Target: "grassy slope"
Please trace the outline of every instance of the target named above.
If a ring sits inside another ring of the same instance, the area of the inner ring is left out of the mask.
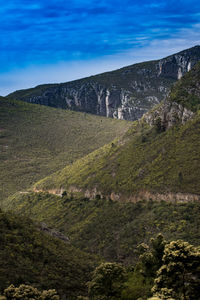
[[[95,258],[81,252],[69,244],[47,235],[42,232],[33,224],[31,220],[8,213],[0,212],[0,291],[7,287],[12,283],[18,285],[22,283],[34,285],[40,289],[56,288],[61,296],[66,295],[67,299],[76,299],[77,295],[86,293],[85,283],[90,279],[90,274],[94,267],[95,262]]]
[[[6,203],[7,207],[16,211],[21,214],[31,216],[34,220],[43,221],[57,228],[67,235],[74,246],[93,254],[97,254],[110,261],[118,261],[127,264],[133,264],[137,257],[136,246],[142,242],[148,243],[151,238],[162,232],[167,240],[183,239],[197,245],[200,243],[200,220],[199,216],[200,210],[200,202],[180,203],[169,203],[165,202],[141,201],[134,203],[124,203],[102,199],[98,199],[90,200],[86,198],[80,199],[75,199],[65,196],[62,198],[58,196],[42,193],[32,193],[25,195],[15,195],[11,201]]]
[[[85,190],[92,190],[95,188],[103,194],[108,195],[113,192],[123,194],[128,197],[139,191],[146,190],[153,192],[178,192],[200,194],[200,172],[199,168],[200,156],[200,111],[198,111],[200,100],[200,88],[199,84],[200,76],[200,64],[196,64],[198,65],[189,73],[173,88],[171,96],[171,101],[176,101],[193,110],[197,111],[193,119],[189,121],[184,125],[178,125],[165,132],[157,133],[155,128],[151,128],[142,121],[135,122],[132,127],[121,140],[114,142],[99,149],[80,160],[43,180],[36,184],[37,189],[48,190],[54,188],[63,188],[67,190],[72,186]]]
[[[36,184],[37,189],[48,190],[54,188],[63,188],[67,190],[73,185],[84,190],[97,188],[103,194],[107,195],[113,192],[123,194],[127,196],[133,195],[134,193],[142,190],[146,190],[156,192],[171,192],[200,193],[200,186],[199,182],[200,174],[199,166],[200,158],[200,141],[199,137],[200,133],[200,112],[196,117],[183,126],[173,128],[161,134],[156,134],[154,129],[143,128],[143,133],[140,133],[141,129],[140,125],[135,124],[133,129],[127,135],[124,144],[107,145],[100,149],[77,161],[73,164],[54,174]]]
[[[94,150],[107,143],[117,136],[121,135],[129,126],[129,122],[116,120],[80,113],[69,111],[65,111],[27,103],[0,98],[0,183],[0,199],[16,192],[27,188],[36,181],[59,169]]]

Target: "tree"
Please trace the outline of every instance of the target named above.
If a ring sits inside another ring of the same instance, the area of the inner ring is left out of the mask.
[[[151,239],[149,246],[143,243],[137,247],[137,253],[139,256],[138,262],[134,269],[134,272],[130,273],[129,276],[128,281],[124,284],[124,288],[122,294],[122,299],[127,300],[136,300],[140,297],[145,298],[152,296],[151,289],[153,285],[157,270],[161,267],[162,263],[162,258],[166,242],[162,234],[158,234],[156,237]]]
[[[124,281],[125,281],[126,275],[124,268],[119,264],[115,263],[103,263],[95,269],[92,280],[88,285],[89,289],[89,299],[96,300],[104,300],[111,299],[115,300],[120,299]]]
[[[55,289],[51,289],[49,290],[44,290],[41,292],[40,299],[43,300],[58,300],[60,299],[58,295],[57,294],[56,290]]]
[[[147,299],[151,294],[152,283],[149,279],[144,277],[143,275],[136,271],[134,272],[129,274],[129,278],[128,279],[126,283],[125,281],[124,287],[122,293],[121,299],[124,300],[136,300],[140,299],[140,297]]]
[[[29,285],[28,285],[23,284],[18,287],[13,286],[15,285],[11,285],[6,289],[4,290],[4,294],[7,300],[20,299],[27,300],[31,298],[32,299],[39,299],[40,293],[37,289]]]
[[[154,296],[151,298],[147,300],[174,300],[176,299],[171,297],[172,291],[172,290],[166,288],[162,288],[159,292],[158,294],[157,292],[157,296]]]
[[[163,295],[162,298],[155,296],[152,297],[147,300],[167,300],[165,299],[170,300],[175,300],[175,299],[170,297],[170,299],[167,295],[167,299],[165,295]]]
[[[23,284],[18,287],[13,286],[15,285],[11,285],[6,289],[4,291],[4,299],[7,300],[30,300],[58,300],[60,299],[57,293],[54,289],[50,290],[45,290],[41,292],[36,288],[33,287],[29,285],[28,285]]]
[[[140,271],[140,273],[144,275],[146,277],[154,279],[156,275],[157,270],[161,267],[162,263],[162,259],[164,252],[166,242],[162,234],[158,234],[156,237],[151,239],[150,242],[150,247],[147,245],[143,243],[138,246],[138,252],[140,253],[138,266],[137,267]]]
[[[174,298],[177,300],[195,300],[199,299],[200,291],[200,249],[188,243],[181,240],[177,240],[179,241],[174,241],[166,245],[165,248],[163,258],[163,264],[157,273],[157,277],[155,280],[155,284],[152,290],[154,294],[162,299],[167,299]],[[164,292],[168,294],[165,296],[169,298],[163,298]]]

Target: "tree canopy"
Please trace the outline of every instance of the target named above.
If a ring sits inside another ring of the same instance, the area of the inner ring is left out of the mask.
[[[158,269],[157,275],[153,289],[154,294],[162,299],[167,299],[174,298],[177,300],[195,300],[199,299],[200,291],[200,251],[199,247],[195,247],[187,242],[180,240],[170,242],[170,243],[165,246],[164,254],[162,259],[163,263],[159,270]]]

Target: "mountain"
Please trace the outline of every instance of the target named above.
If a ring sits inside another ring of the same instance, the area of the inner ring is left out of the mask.
[[[62,190],[83,194],[87,197],[93,198],[97,195],[115,200],[131,200],[155,198],[166,200],[170,199],[185,200],[189,199],[192,200],[199,199],[200,189],[199,179],[200,145],[199,135],[200,133],[200,114],[198,110],[200,102],[200,62],[176,84],[167,100],[147,114],[139,121],[134,122],[132,126],[124,136],[108,144],[50,176],[42,180],[35,185],[35,191],[47,191],[58,193]]]
[[[36,181],[62,168],[66,165],[102,146],[125,132],[130,127],[130,122],[122,121],[76,112],[35,105],[19,101],[15,101],[3,98],[0,98],[0,179],[1,185],[0,200],[18,191],[23,191],[28,188]]]
[[[113,71],[66,83],[42,85],[31,89],[17,91],[9,95],[10,98],[22,100],[28,102],[73,110],[86,112],[103,116],[129,120],[135,120],[140,118],[145,113],[164,99],[168,94],[171,86],[195,65],[200,59],[200,46],[196,46],[160,60],[145,62],[136,64]]]
[[[41,290],[45,288],[52,289],[56,289],[62,298],[67,299],[77,299],[77,295],[86,294],[87,290],[85,284],[91,277],[91,272],[97,264],[97,259],[93,256],[88,255],[73,247],[69,241],[65,242],[57,238],[54,238],[44,232],[39,224],[35,224],[29,219],[10,213],[0,212],[0,291],[6,288],[11,284],[19,285],[22,284],[31,284]]]
[[[37,221],[46,223],[68,236],[72,245],[92,254],[97,254],[109,261],[119,261],[131,266],[137,259],[137,246],[141,243],[147,243],[160,232],[169,240],[180,239],[199,245],[199,227],[200,173],[199,169],[200,155],[200,113],[199,109],[200,101],[200,62],[173,87],[169,96],[165,101],[143,116],[141,120],[133,122],[131,127],[120,137],[51,175],[36,183],[31,191],[24,193],[18,193],[4,200],[2,204],[5,210],[11,209],[18,213],[32,218]]]

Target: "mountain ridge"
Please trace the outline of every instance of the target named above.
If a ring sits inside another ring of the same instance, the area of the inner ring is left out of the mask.
[[[139,119],[145,113],[165,98],[168,94],[171,86],[196,64],[200,59],[200,46],[196,46],[179,52],[162,59],[140,63],[121,68],[115,71],[108,72],[65,83],[48,85],[41,85],[32,89],[17,91],[8,96],[14,98],[28,102],[74,110],[88,112],[94,114],[121,119],[132,120]]]

